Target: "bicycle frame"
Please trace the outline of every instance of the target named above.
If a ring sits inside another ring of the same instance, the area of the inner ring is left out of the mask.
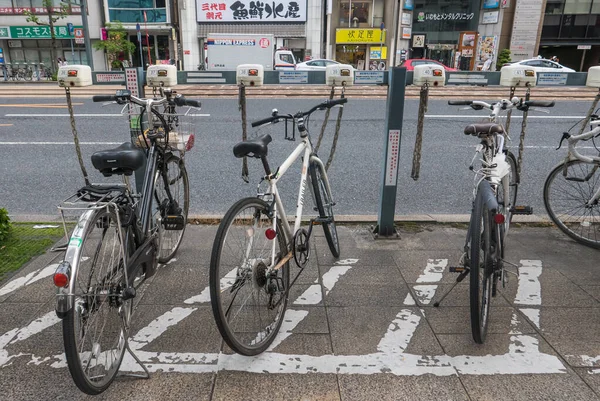
[[[269,183],[269,193],[273,196],[275,203],[273,210],[273,230],[277,230],[277,218],[279,214],[283,227],[287,242],[291,243],[296,233],[300,228],[304,204],[304,200],[308,173],[311,163],[317,163],[324,169],[323,163],[313,152],[312,145],[308,135],[302,137],[302,141],[277,170],[275,175],[266,176],[265,178]],[[277,183],[292,165],[302,154],[303,158],[301,173],[301,178],[296,207],[296,217],[292,231],[286,212],[277,188]],[[274,240],[272,247],[272,259],[270,269],[275,268],[275,258],[276,244]],[[324,172],[328,192],[331,193],[326,175]],[[248,251],[252,246],[252,240],[248,245]]]

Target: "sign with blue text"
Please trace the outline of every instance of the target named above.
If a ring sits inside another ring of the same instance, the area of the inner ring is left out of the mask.
[[[308,84],[308,71],[279,71],[279,84],[290,84],[292,83],[297,84]]]
[[[384,71],[355,71],[355,84],[379,84],[384,83]]]

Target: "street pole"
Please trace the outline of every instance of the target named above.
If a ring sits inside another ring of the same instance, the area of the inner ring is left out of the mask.
[[[141,35],[141,27],[139,23],[136,24],[137,37],[139,50],[140,56],[140,65],[142,68],[142,70],[144,66],[143,59],[143,53]]]
[[[392,51],[391,56],[390,68],[396,65],[397,45],[398,41],[399,29],[400,22],[399,24],[400,12],[400,5],[399,0],[394,2],[394,22],[393,37],[390,41],[390,46]]]
[[[81,0],[82,25],[84,34],[84,43],[86,54],[87,62],[90,67],[93,72],[94,70],[93,55],[91,45],[90,35],[88,22],[87,15],[87,9],[86,0]]]
[[[583,53],[580,65],[580,67],[579,71],[582,72],[583,72],[583,68],[586,54],[587,50],[585,49],[583,49]]]

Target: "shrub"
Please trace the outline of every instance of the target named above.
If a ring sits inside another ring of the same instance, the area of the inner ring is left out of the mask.
[[[4,241],[7,237],[11,228],[10,218],[9,218],[7,210],[4,208],[0,208],[0,243],[4,242]]]
[[[511,58],[510,55],[511,53],[509,49],[504,49],[502,50],[501,50],[498,56],[497,63],[497,70],[499,71],[505,63],[507,63],[511,62]]]

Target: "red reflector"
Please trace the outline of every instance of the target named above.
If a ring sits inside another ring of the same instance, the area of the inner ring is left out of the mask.
[[[68,76],[71,77],[77,77],[77,70],[69,70],[68,72]]]
[[[58,287],[62,287],[63,288],[68,286],[69,284],[69,278],[66,274],[62,273],[55,273],[53,277],[54,285]]]
[[[502,214],[497,214],[494,216],[494,220],[496,224],[503,224],[505,221],[505,216]]]
[[[440,77],[442,76],[442,71],[440,70],[434,70],[433,72],[433,76]]]
[[[272,240],[277,236],[276,231],[271,228],[270,228],[265,231],[265,235],[267,239]]]
[[[256,69],[251,69],[250,68],[248,76],[249,75],[250,76],[258,76],[258,70]]]
[[[195,143],[195,136],[194,134],[190,134],[188,140],[186,144],[186,151],[188,151],[192,149]]]

